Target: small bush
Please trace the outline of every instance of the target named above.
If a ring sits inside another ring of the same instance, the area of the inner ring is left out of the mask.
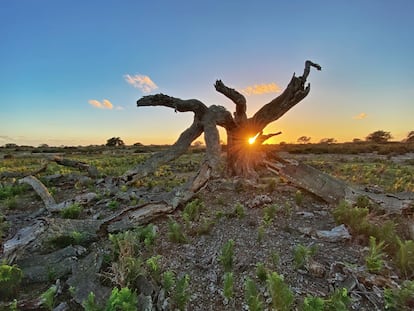
[[[412,310],[414,303],[414,281],[405,280],[402,284],[400,288],[392,289],[387,288],[384,291],[385,309],[393,311],[399,311]]]
[[[79,218],[82,208],[79,203],[75,203],[71,205],[70,206],[63,209],[60,212],[61,217],[67,219],[75,219]]]
[[[223,285],[223,294],[226,299],[231,300],[233,296],[234,287],[233,274],[232,272],[227,272],[224,274]]]
[[[219,259],[219,260],[223,266],[225,272],[231,272],[233,265],[234,246],[234,242],[231,238],[223,245]]]
[[[175,284],[175,275],[173,271],[165,271],[163,274],[162,282],[163,288],[164,288],[166,292],[171,292],[171,291]]]
[[[23,275],[22,270],[15,265],[11,266],[6,264],[0,264],[0,298],[9,298],[14,295],[15,295],[20,285]]]
[[[303,202],[304,198],[303,193],[299,190],[298,189],[295,193],[295,201],[297,205],[301,205]]]
[[[101,309],[97,304],[95,301],[95,296],[93,292],[90,292],[87,298],[87,299],[82,302],[82,305],[85,311],[101,311]]]
[[[410,240],[402,241],[398,238],[398,248],[396,256],[396,263],[399,268],[404,275],[408,276],[412,276],[414,272],[414,241]]]
[[[168,237],[170,240],[171,241],[177,243],[186,243],[187,241],[187,239],[183,231],[182,226],[178,223],[174,221],[170,221],[168,225]]]
[[[264,264],[260,262],[256,264],[256,274],[258,278],[261,282],[265,282],[267,278],[268,272]]]
[[[204,203],[198,198],[188,203],[187,204],[184,209],[183,214],[183,219],[187,222],[197,220],[199,219],[201,211],[205,209]]]
[[[365,258],[366,265],[369,271],[372,272],[376,273],[381,271],[383,267],[383,263],[384,252],[383,254],[384,246],[384,241],[381,241],[381,242],[377,244],[376,242],[376,238],[371,236],[370,235],[369,248],[369,252],[367,256]]]
[[[190,278],[188,274],[185,274],[184,276],[177,280],[174,292],[172,297],[173,303],[179,310],[185,310],[186,306],[190,300],[189,285]]]
[[[283,277],[276,272],[272,272],[268,277],[267,282],[267,287],[270,294],[272,298],[272,305],[275,310],[287,311],[292,310],[292,306],[294,301],[294,295],[287,284],[284,281]]]
[[[42,292],[40,299],[41,297],[42,305],[44,305],[49,310],[53,310],[55,303],[55,297],[57,292],[57,288],[56,285],[53,285],[47,290],[43,293]]]
[[[260,311],[264,310],[263,304],[263,300],[258,292],[256,285],[252,279],[248,278],[247,278],[244,284],[245,292],[245,300],[249,308],[249,311]]]
[[[113,289],[109,298],[106,304],[105,311],[136,311],[137,307],[138,299],[136,293],[131,291],[129,288],[125,287],[120,289],[116,288]]]
[[[310,246],[305,246],[301,244],[297,244],[299,245],[296,245],[293,252],[294,258],[295,267],[298,268],[303,268],[307,263],[310,258],[316,253],[317,249],[316,245]]]
[[[278,205],[274,204],[270,205],[267,205],[264,209],[264,214],[263,219],[266,224],[268,224],[272,222],[275,217],[277,212],[279,209]]]

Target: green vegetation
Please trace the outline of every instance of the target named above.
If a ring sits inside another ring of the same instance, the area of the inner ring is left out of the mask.
[[[86,300],[82,302],[82,307],[83,307],[85,311],[101,311],[101,310],[95,301],[95,296],[93,292],[90,292]]]
[[[384,290],[385,309],[393,311],[405,311],[412,310],[414,299],[414,281],[407,280],[402,283],[401,288],[390,289],[388,288]]]
[[[14,184],[4,184],[6,185],[0,184],[0,200],[12,199],[16,196],[21,194],[28,189],[26,185],[22,184],[12,183]]]
[[[198,220],[200,216],[201,211],[203,211],[205,207],[203,202],[199,199],[197,198],[190,202],[186,204],[186,205],[183,212],[183,219],[187,222]]]
[[[168,237],[170,240],[171,241],[177,243],[185,243],[187,242],[187,238],[185,234],[184,233],[182,226],[178,223],[172,220],[170,220],[168,224]]]
[[[230,300],[233,298],[234,292],[234,286],[233,273],[231,272],[227,272],[224,274],[223,281],[223,294],[226,299]]]
[[[277,310],[286,311],[292,310],[292,306],[294,301],[294,295],[287,284],[284,281],[283,277],[276,272],[273,272],[268,275],[267,282],[267,287],[269,292],[272,299],[272,305],[273,309]]]
[[[75,219],[79,218],[82,208],[79,203],[75,203],[65,208],[60,211],[60,214],[62,218],[71,219]]]
[[[256,265],[256,274],[258,278],[261,282],[265,282],[267,278],[268,274],[268,272],[264,264],[265,263],[259,262]]]
[[[234,240],[230,239],[223,245],[221,252],[221,255],[219,256],[219,260],[223,267],[225,272],[231,272],[231,271],[233,267],[234,244]]]
[[[273,205],[268,205],[264,207],[263,212],[264,214],[263,219],[265,224],[270,224],[274,219],[279,209],[279,206],[276,204],[271,204]]]
[[[53,309],[55,305],[55,298],[57,293],[57,289],[56,285],[52,285],[50,288],[43,293],[42,292],[40,299],[41,297],[42,305],[43,305],[49,310],[53,310]]]
[[[185,310],[186,306],[188,303],[190,299],[189,284],[190,278],[188,274],[186,274],[180,278],[176,281],[175,289],[173,294],[172,297],[173,305],[179,310]]]
[[[300,190],[297,190],[295,193],[295,201],[297,205],[301,205],[303,202],[304,197],[303,194]]]
[[[301,244],[297,244],[299,245],[296,245],[293,251],[295,267],[298,268],[303,268],[307,263],[311,257],[315,254],[317,250],[317,246],[315,245],[309,246],[305,246]]]
[[[118,203],[116,200],[112,200],[107,203],[107,207],[112,210],[114,210],[118,209],[119,205],[119,201]]]
[[[173,271],[167,270],[169,271],[165,271],[162,276],[162,285],[166,292],[169,293],[170,293],[175,284],[176,280],[175,279],[175,274]]]
[[[414,273],[414,241],[410,240],[402,241],[399,239],[397,240],[398,244],[398,249],[395,257],[396,263],[399,268],[403,274],[407,277],[411,277]]]
[[[318,297],[309,296],[305,298],[300,310],[305,311],[347,311],[351,301],[345,288],[337,289],[329,298],[325,299]]]
[[[149,269],[151,274],[156,281],[159,281],[160,279],[161,268],[160,267],[160,261],[162,257],[161,255],[156,255],[151,257],[146,260],[146,265]]]
[[[137,307],[138,299],[136,293],[132,291],[126,287],[120,289],[116,288],[113,289],[109,298],[106,304],[105,311],[137,311]]]
[[[21,281],[23,277],[23,272],[19,267],[15,265],[11,266],[6,264],[0,264],[0,298],[6,298],[4,299],[10,298],[16,294],[19,288]]]
[[[258,242],[261,242],[263,239],[265,235],[265,227],[262,225],[258,227],[257,232],[257,236]]]
[[[232,215],[240,219],[245,217],[245,210],[244,206],[240,203],[239,202],[235,204]]]
[[[110,269],[111,281],[121,287],[127,287],[134,283],[140,275],[144,275],[145,273],[143,266],[143,261],[139,253],[140,234],[136,231],[125,231],[125,232],[112,235],[112,234],[109,235],[109,239],[112,243],[113,260]]]
[[[248,306],[250,311],[260,311],[264,310],[263,304],[263,300],[257,289],[256,285],[252,279],[248,278],[247,277],[244,284],[245,292],[245,300]]]
[[[3,236],[8,229],[9,228],[9,224],[5,219],[4,215],[0,213],[0,243],[2,240]]]
[[[383,259],[384,255],[385,255],[383,251],[384,249],[384,241],[382,241],[377,244],[376,242],[376,238],[371,236],[369,242],[369,252],[367,256],[365,258],[366,265],[369,271],[375,273],[379,273],[382,269],[384,264]]]

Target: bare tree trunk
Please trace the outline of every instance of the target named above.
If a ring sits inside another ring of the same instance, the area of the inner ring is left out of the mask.
[[[220,79],[214,85],[216,90],[231,100],[236,106],[234,117],[223,107],[215,105],[208,107],[197,99],[184,100],[161,94],[146,96],[137,101],[137,106],[163,106],[175,109],[175,111],[184,112],[190,111],[194,113],[194,120],[192,125],[182,133],[178,140],[169,150],[156,154],[147,161],[124,174],[123,179],[130,183],[143,177],[152,172],[161,164],[173,160],[185,152],[194,140],[204,132],[207,150],[206,159],[212,170],[214,176],[217,172],[217,168],[220,161],[220,149],[217,125],[224,127],[227,132],[227,166],[229,174],[250,177],[256,177],[256,167],[262,164],[265,157],[259,147],[264,141],[280,133],[263,134],[264,128],[270,123],[277,120],[296,104],[306,97],[310,90],[310,86],[305,84],[310,71],[310,67],[314,67],[320,70],[320,66],[310,61],[306,61],[303,75],[299,77],[293,76],[285,91],[279,96],[261,108],[251,118],[247,118],[246,111],[247,107],[246,98],[239,92],[226,86]],[[249,138],[256,136],[256,142],[249,144]]]

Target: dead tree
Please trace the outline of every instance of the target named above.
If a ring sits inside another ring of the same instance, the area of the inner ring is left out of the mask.
[[[184,100],[161,94],[145,96],[137,101],[137,106],[165,106],[180,112],[192,111],[194,115],[193,124],[181,134],[178,140],[167,151],[155,155],[146,162],[129,171],[123,176],[125,180],[132,181],[146,175],[154,170],[160,164],[173,160],[185,152],[191,144],[195,140],[204,132],[206,144],[206,161],[214,174],[217,170],[221,151],[217,126],[225,127],[227,134],[227,170],[232,175],[238,175],[246,177],[256,177],[256,167],[263,162],[265,155],[260,149],[260,145],[269,138],[280,133],[263,134],[264,128],[270,123],[275,121],[281,117],[290,109],[307,96],[310,90],[310,84],[305,85],[311,67],[321,70],[320,66],[308,60],[305,64],[303,75],[298,77],[294,74],[286,89],[277,97],[258,110],[251,118],[247,117],[246,111],[247,105],[246,98],[239,92],[226,86],[221,80],[217,80],[214,86],[216,90],[226,96],[236,105],[233,117],[224,107],[215,105],[208,107],[200,101],[195,99]]]

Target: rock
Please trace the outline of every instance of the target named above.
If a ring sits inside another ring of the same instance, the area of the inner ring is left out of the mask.
[[[247,207],[252,208],[260,207],[266,204],[268,204],[272,202],[272,199],[267,195],[258,195],[253,198],[253,199],[248,201],[246,204]]]
[[[316,230],[315,233],[316,237],[329,242],[338,242],[346,240],[350,240],[351,236],[345,226],[346,225],[341,225],[336,227],[328,231],[326,230]]]
[[[146,278],[145,276],[141,275],[137,278],[136,282],[136,286],[139,292],[144,295],[147,296],[151,296],[155,290],[154,287],[153,283]]]
[[[144,311],[152,311],[153,307],[153,304],[151,296],[147,296],[142,293],[138,296],[138,306],[137,310]]]
[[[73,296],[74,300],[79,304],[86,300],[90,292],[95,293],[95,302],[103,304],[107,299],[111,293],[111,289],[100,284],[99,273],[103,260],[103,251],[95,247],[90,254],[73,265],[72,270],[72,276],[67,281],[67,285],[74,287]]]

